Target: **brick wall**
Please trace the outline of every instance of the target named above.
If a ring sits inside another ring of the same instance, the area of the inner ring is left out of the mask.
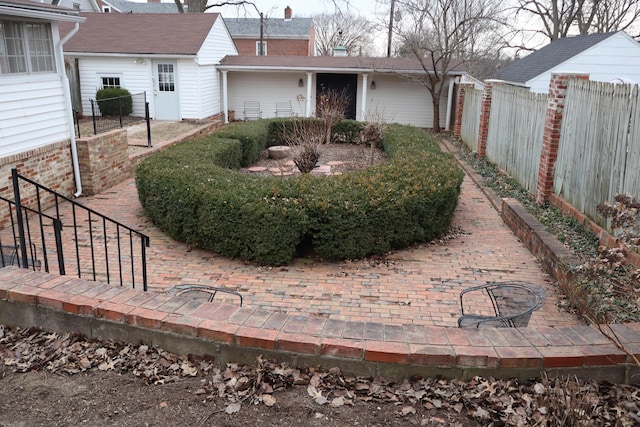
[[[111,187],[133,176],[133,163],[129,161],[127,133],[126,129],[117,129],[100,135],[77,139],[78,154],[83,191],[83,196],[94,195]]]
[[[500,80],[486,80],[482,99],[479,123],[479,131],[477,145],[477,152],[479,156],[486,156],[486,151],[490,116],[492,97],[492,89],[494,85],[500,83]]]
[[[300,56],[307,56],[312,54],[309,51],[309,40],[303,40],[271,39],[264,39],[267,43],[267,56],[295,55]],[[234,39],[239,55],[243,55],[256,56],[256,44],[259,39]]]
[[[458,87],[455,115],[455,121],[453,129],[453,135],[456,137],[460,137],[461,133],[463,108],[465,96],[465,92],[466,88],[472,88],[475,86],[471,83],[460,83]]]
[[[0,196],[14,201],[13,186],[11,176],[11,171],[15,166],[20,174],[37,182],[65,196],[70,197],[75,193],[75,182],[73,173],[70,140],[65,140],[57,143],[30,150],[17,154],[4,157],[0,159]],[[32,208],[37,208],[35,187],[21,183],[21,199],[23,205]],[[4,228],[10,224],[10,213],[6,203],[0,201],[0,228]],[[43,208],[49,208],[53,202],[52,197],[44,197],[41,201]]]

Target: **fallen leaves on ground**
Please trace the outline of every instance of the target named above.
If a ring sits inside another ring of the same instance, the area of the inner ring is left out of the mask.
[[[88,340],[78,334],[57,334],[34,329],[11,329],[0,325],[0,356],[4,364],[17,372],[44,370],[54,373],[70,375],[91,370],[129,372],[138,377],[147,384],[163,384],[187,377],[200,377],[201,387],[196,393],[206,399],[224,398],[228,402],[223,411],[232,414],[239,412],[244,404],[262,404],[269,407],[277,404],[277,392],[296,386],[306,386],[308,394],[315,404],[339,407],[354,405],[357,401],[391,403],[397,407],[396,416],[403,417],[414,415],[417,409],[457,414],[485,425],[526,426],[530,425],[615,426],[627,427],[640,424],[640,389],[635,386],[580,381],[574,378],[542,378],[525,382],[476,377],[469,380],[417,377],[394,381],[379,377],[369,378],[345,375],[337,368],[324,371],[313,368],[299,369],[259,357],[254,366],[229,363],[221,368],[214,365],[211,359],[175,355],[159,348],[108,341]]]

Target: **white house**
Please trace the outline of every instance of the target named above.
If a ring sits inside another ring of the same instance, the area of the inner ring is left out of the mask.
[[[95,98],[98,89],[116,86],[125,88],[133,94],[145,93],[152,118],[161,120],[204,119],[221,113],[218,74],[215,66],[224,56],[238,54],[223,20],[219,14],[144,14],[89,13],[81,15],[87,19],[80,29],[65,46],[65,56],[68,61],[77,62],[83,113],[91,114],[90,100]],[[134,104],[134,115],[144,115],[143,106]]]
[[[317,95],[325,89],[345,90],[352,102],[347,112],[347,118],[362,120],[372,119],[372,115],[381,114],[385,120],[427,128],[433,127],[433,105],[430,94],[424,86],[414,79],[426,73],[418,60],[407,58],[378,58],[321,56],[227,56],[217,65],[223,76],[223,110],[234,110],[237,118],[241,118],[245,101],[259,101],[263,118],[276,117],[276,103],[291,102],[294,115],[309,116],[314,114]],[[451,109],[450,101],[454,82],[466,73],[461,67],[450,71],[444,82],[445,87],[440,102],[440,125],[448,128]]]
[[[20,165],[23,170],[29,170],[47,185],[54,185],[64,193],[73,192],[74,176],[77,192],[81,191],[77,154],[74,135],[72,110],[63,57],[63,47],[69,37],[60,38],[59,25],[63,23],[68,25],[70,37],[84,20],[76,10],[27,0],[0,0],[0,175],[10,176],[9,168]],[[0,193],[4,193],[7,189],[4,185]]]
[[[597,81],[611,82],[616,81],[640,83],[640,44],[623,31],[601,33],[561,38],[538,50],[506,67],[498,72],[496,78],[512,84],[529,88],[532,92],[544,93],[548,91],[551,73],[556,72],[588,73],[590,80]]]

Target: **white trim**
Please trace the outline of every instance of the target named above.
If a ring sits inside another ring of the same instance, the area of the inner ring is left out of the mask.
[[[16,7],[0,6],[0,15],[16,16],[23,18],[33,18],[54,21],[74,22],[79,23],[84,22],[86,18],[79,16],[76,11],[70,9],[68,14],[64,9],[59,12],[37,10],[31,9],[29,5],[16,4]],[[37,7],[37,3],[33,4]]]

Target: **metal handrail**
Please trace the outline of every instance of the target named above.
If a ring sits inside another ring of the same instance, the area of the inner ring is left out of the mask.
[[[147,291],[148,284],[147,271],[146,248],[150,246],[150,240],[148,236],[118,221],[104,215],[19,174],[16,168],[12,168],[12,175],[15,201],[0,198],[8,202],[10,207],[15,206],[16,217],[14,222],[13,211],[11,217],[15,248],[21,261],[20,266],[29,267],[28,249],[37,245],[42,247],[45,272],[50,272],[49,252],[55,252],[57,256],[58,273],[62,275],[67,274],[64,243],[74,242],[75,248],[75,269],[80,279],[87,270],[95,282],[98,277],[98,270],[104,268],[99,273],[106,276],[107,284],[112,282],[112,266],[108,260],[117,251],[118,280],[121,286],[125,283],[124,270],[127,263],[131,266],[130,275],[132,287],[136,288],[136,277],[141,278],[143,290]],[[20,182],[28,183],[35,188],[36,210],[22,205]],[[72,224],[67,226],[73,228],[73,236],[63,240],[63,229],[61,205],[64,201],[71,205]],[[42,192],[53,198],[53,206],[55,210],[55,217],[43,213]],[[45,220],[51,221],[53,226],[53,238],[55,242],[55,251],[48,248],[48,241],[52,235],[45,231]],[[38,235],[34,235],[29,220],[30,215],[38,218]],[[134,240],[140,240],[140,253],[134,253]],[[80,233],[81,222],[87,223],[87,233]],[[115,228],[114,236],[109,234],[109,227]],[[123,250],[123,243],[128,243],[129,251]],[[89,246],[89,255],[85,250],[80,247]],[[84,221],[78,212],[86,213]],[[96,259],[103,254],[103,260]],[[141,261],[136,265],[136,257]],[[95,226],[96,221],[102,225]],[[90,268],[86,267],[90,260]],[[102,244],[97,243],[102,238]],[[80,243],[86,240],[86,244]]]

